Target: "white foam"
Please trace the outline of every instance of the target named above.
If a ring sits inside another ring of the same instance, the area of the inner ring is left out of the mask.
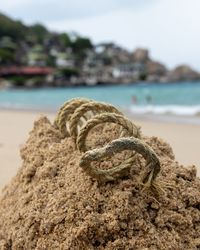
[[[145,106],[132,106],[130,109],[132,113],[139,114],[146,114],[150,113],[163,115],[161,114],[171,114],[183,116],[192,116],[199,115],[200,113],[200,105],[189,106],[175,105],[166,105],[160,106],[149,105]]]

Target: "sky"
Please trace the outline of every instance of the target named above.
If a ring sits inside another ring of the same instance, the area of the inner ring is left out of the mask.
[[[7,0],[5,1],[1,0],[0,11],[14,18],[22,20],[25,24],[32,24],[38,22],[43,24],[53,31],[62,31],[70,32],[74,31],[81,35],[90,37],[94,43],[107,42],[114,42],[132,51],[138,47],[149,49],[152,58],[162,62],[170,68],[172,68],[179,64],[189,64],[195,69],[200,70],[200,0]]]

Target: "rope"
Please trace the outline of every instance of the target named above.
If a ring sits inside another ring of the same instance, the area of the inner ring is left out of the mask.
[[[63,104],[60,108],[58,112],[54,121],[54,126],[58,128],[58,121],[61,113],[65,106],[66,106],[70,103],[71,103],[78,98],[73,98],[75,99],[71,99]]]
[[[91,111],[95,113],[106,112],[121,114],[122,116],[122,114],[118,109],[113,106],[112,105],[98,102],[90,102],[82,105],[78,108],[75,111],[70,120],[69,131],[70,131],[70,135],[76,140],[78,134],[77,127],[78,122],[80,119],[86,112]]]
[[[91,100],[82,98],[74,98],[65,103],[64,104],[60,109],[54,122],[54,124],[60,131],[63,136],[64,137],[69,136],[69,132],[67,130],[66,123],[71,120],[70,119],[72,115],[77,108],[83,104],[90,102],[91,102]]]
[[[75,98],[65,103],[60,109],[55,120],[54,125],[59,129],[63,136],[72,136],[76,142],[79,151],[84,153],[80,160],[80,166],[87,174],[101,182],[113,181],[130,174],[130,169],[134,164],[137,154],[141,154],[146,160],[146,165],[144,173],[142,177],[143,190],[147,188],[155,191],[159,193],[163,191],[155,180],[160,170],[160,163],[156,154],[150,146],[149,146],[140,139],[140,128],[133,123],[128,119],[115,107],[109,104],[97,102],[91,100],[80,98]],[[121,126],[120,137],[124,137],[112,141],[104,147],[87,151],[87,148],[85,142],[90,130],[99,124],[105,123],[107,122],[117,124]],[[102,158],[109,157],[113,157],[117,153],[124,151],[125,150],[133,151],[127,160],[126,159],[120,164],[109,169],[100,169],[92,166],[92,162],[97,161],[101,161]],[[69,133],[67,130],[66,123],[69,122]],[[82,125],[78,135],[78,125]],[[129,138],[125,137],[123,136],[128,136]]]
[[[114,140],[106,146],[99,149],[95,149],[88,151],[81,157],[80,162],[80,167],[89,175],[95,178],[101,182],[113,181],[125,175],[129,169],[126,164],[124,165],[122,164],[116,167],[108,169],[99,169],[90,165],[94,161],[99,161],[105,157],[113,157],[115,154],[125,150],[133,150],[140,154],[145,158],[147,163],[146,166],[146,170],[142,179],[143,185],[149,188],[153,187],[158,188],[155,184],[155,180],[157,176],[160,171],[160,163],[157,156],[153,150],[145,143],[142,140],[132,137],[128,138],[122,138]]]
[[[84,152],[87,150],[86,147],[85,141],[88,134],[90,130],[99,124],[109,122],[121,125],[123,128],[123,132],[127,132],[125,133],[129,136],[139,137],[139,128],[128,119],[125,117],[121,115],[113,113],[103,113],[95,116],[86,123],[81,129],[79,134],[77,138],[77,146],[80,152]]]

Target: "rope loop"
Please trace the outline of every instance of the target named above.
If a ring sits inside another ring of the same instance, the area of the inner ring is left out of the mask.
[[[77,139],[77,146],[80,152],[84,152],[87,151],[85,141],[88,134],[91,129],[98,125],[106,122],[118,124],[122,126],[121,135],[127,134],[125,135],[130,136],[138,137],[140,136],[139,132],[140,132],[138,127],[127,118],[124,116],[119,114],[113,113],[102,113],[100,114],[95,116],[86,123],[81,129]]]
[[[108,169],[99,169],[92,166],[91,163],[94,161],[99,161],[106,157],[113,157],[117,153],[121,152],[125,150],[133,150],[142,155],[146,160],[146,169],[142,181],[143,184],[149,187],[154,186],[155,180],[157,176],[160,171],[160,163],[158,158],[155,152],[145,143],[142,140],[132,137],[128,138],[121,138],[114,140],[110,143],[104,147],[97,149],[95,149],[85,152],[80,161],[80,167],[89,175],[95,178],[101,182],[113,181],[125,175],[127,171],[127,166],[122,164],[116,167]]]
[[[118,109],[113,106],[109,104],[98,102],[89,102],[82,105],[78,108],[75,111],[71,118],[69,127],[70,133],[70,135],[75,141],[78,135],[78,128],[77,126],[79,121],[83,115],[90,111],[90,112],[94,112],[92,113],[96,114],[104,112],[107,112],[121,114],[122,116],[122,114]]]
[[[158,157],[151,147],[142,140],[140,134],[140,128],[127,118],[116,108],[112,105],[82,98],[76,98],[68,101],[61,107],[54,122],[54,126],[59,129],[63,137],[70,136],[75,140],[78,150],[83,153],[79,165],[87,174],[101,182],[114,181],[130,173],[131,167],[134,167],[134,163],[138,154],[142,155],[146,161],[146,165],[142,179],[142,184],[144,185],[144,189],[149,188],[159,192],[163,191],[156,182],[156,178],[160,170],[160,163]],[[112,123],[120,125],[121,127],[119,138],[112,141],[105,146],[97,149],[88,150],[86,144],[86,139],[91,129],[98,125],[105,123]],[[101,169],[93,166],[94,161],[100,162],[104,158],[111,158],[116,156],[114,155],[125,150],[133,151],[128,159],[124,159],[118,166],[114,166],[108,169]],[[67,131],[67,123],[69,128]]]
[[[54,122],[54,126],[58,128],[63,136],[64,137],[68,137],[70,136],[68,131],[67,130],[67,125],[66,127],[67,122],[70,122],[71,117],[73,113],[74,113],[77,108],[86,103],[92,102],[93,101],[88,99],[82,98],[74,98],[64,103],[64,104],[60,109],[58,113]]]

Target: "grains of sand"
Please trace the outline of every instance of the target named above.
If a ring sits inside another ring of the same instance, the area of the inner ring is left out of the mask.
[[[20,249],[31,250],[53,250],[57,249],[70,250],[104,250],[122,250],[126,249],[141,250],[171,249],[178,250],[189,249],[193,250],[200,249],[200,179],[196,177],[196,170],[195,166],[182,167],[177,163],[171,148],[167,143],[156,137],[146,137],[142,135],[142,140],[152,147],[160,159],[161,171],[158,177],[158,181],[163,182],[164,193],[156,198],[153,193],[142,191],[140,175],[144,167],[145,160],[139,155],[130,171],[129,175],[116,181],[100,184],[80,169],[79,162],[82,155],[77,149],[73,139],[69,137],[63,139],[59,132],[45,116],[34,122],[34,127],[25,145],[21,150],[21,155],[23,163],[17,174],[9,184],[3,190],[0,200],[0,250],[6,250],[11,249],[16,250]],[[115,130],[110,125],[102,133],[98,133],[98,127],[93,133],[89,141],[93,146],[107,143],[110,138],[115,138]],[[125,157],[123,153],[118,159]]]

